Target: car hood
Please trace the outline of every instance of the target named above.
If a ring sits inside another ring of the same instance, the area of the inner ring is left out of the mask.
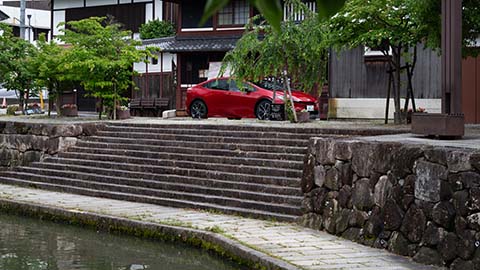
[[[292,91],[292,94],[294,102],[316,102],[317,100],[316,98],[311,95],[304,92],[298,91]],[[279,99],[282,99],[283,95],[283,93],[279,91],[278,93],[277,91],[277,95]]]

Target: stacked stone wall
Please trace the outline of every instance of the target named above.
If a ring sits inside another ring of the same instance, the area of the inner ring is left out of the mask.
[[[32,162],[40,161],[49,156],[54,156],[60,151],[65,150],[76,143],[77,138],[94,134],[101,124],[92,123],[60,124],[35,123],[15,122],[6,122],[0,122],[0,168],[6,168],[28,164]]]
[[[412,257],[418,262],[466,270],[480,268],[480,151],[419,145],[404,145],[400,143],[376,142],[361,140],[337,140],[329,138],[311,138],[309,152],[305,159],[305,165],[302,180],[302,190],[305,195],[302,205],[304,214],[300,220],[303,225],[328,232],[366,245],[385,249],[398,254]]]

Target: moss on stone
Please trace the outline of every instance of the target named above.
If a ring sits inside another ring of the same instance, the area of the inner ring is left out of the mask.
[[[162,224],[155,226],[149,226],[142,224],[138,224],[138,226],[124,226],[121,221],[109,220],[112,217],[103,217],[92,214],[69,212],[48,208],[44,208],[37,206],[28,206],[13,202],[9,203],[0,201],[0,213],[5,213],[30,217],[54,222],[78,226],[89,229],[100,230],[106,231],[113,234],[128,235],[134,236],[142,238],[170,242],[182,242],[195,247],[201,248],[208,251],[213,252],[225,258],[252,269],[265,270],[270,269],[274,270],[275,268],[268,267],[260,263],[247,260],[226,249],[220,245],[207,240],[194,232],[177,233],[173,233],[174,229],[170,230],[160,227]],[[133,225],[134,221],[125,219],[126,222]],[[217,233],[217,228],[210,228],[212,232]],[[221,230],[217,234],[222,234]]]

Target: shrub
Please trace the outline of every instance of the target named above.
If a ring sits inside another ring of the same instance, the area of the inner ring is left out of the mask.
[[[7,115],[15,115],[16,111],[18,111],[20,107],[18,106],[20,105],[9,105],[7,108],[7,112],[6,110]]]
[[[139,30],[140,32],[140,38],[143,39],[149,39],[166,37],[175,35],[175,29],[174,25],[170,22],[165,21],[161,21],[157,19],[158,20],[153,20],[148,22],[148,23],[142,25]]]

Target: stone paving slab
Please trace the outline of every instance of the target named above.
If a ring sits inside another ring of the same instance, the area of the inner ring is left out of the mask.
[[[391,254],[383,250],[366,247],[322,232],[309,229],[293,224],[267,221],[193,210],[167,207],[155,205],[114,200],[25,188],[0,184],[0,199],[5,199],[21,203],[26,203],[52,207],[78,212],[86,212],[161,224],[172,225],[210,231],[214,228],[226,236],[250,247],[292,264],[301,269],[323,269],[336,270],[345,269],[366,270],[389,269],[396,270],[419,269],[431,270],[440,268],[420,265],[407,258]]]

